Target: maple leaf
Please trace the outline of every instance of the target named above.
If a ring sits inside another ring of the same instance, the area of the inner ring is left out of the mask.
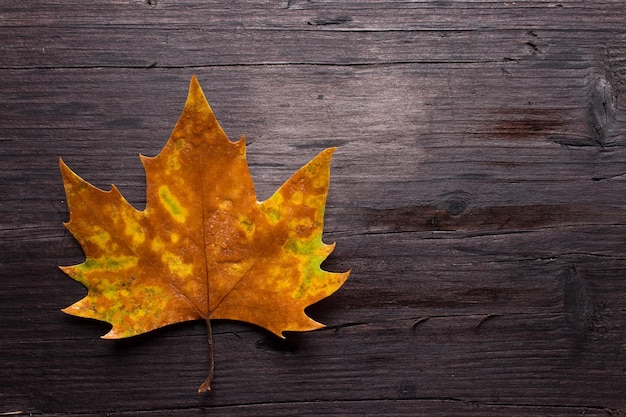
[[[209,375],[198,392],[210,390],[213,373],[213,350],[210,319],[227,319],[254,323],[283,338],[284,331],[310,331],[324,326],[305,315],[304,308],[334,293],[344,283],[350,272],[334,273],[322,270],[320,266],[335,246],[322,243],[324,212],[329,183],[331,156],[335,148],[326,149],[299,170],[266,201],[258,202],[246,160],[245,137],[231,143],[219,125],[194,75],[184,109],[166,145],[156,157],[140,157],[146,172],[146,207],[139,211],[129,204],[114,185],[109,192],[92,186],[59,161],[71,219],[65,225],[81,245],[87,260],[80,264],[61,268],[67,275],[87,286],[88,292],[84,298],[63,310],[67,314],[109,322],[113,328],[102,338],[115,339],[138,335],[170,324],[199,319],[206,321],[209,343]]]

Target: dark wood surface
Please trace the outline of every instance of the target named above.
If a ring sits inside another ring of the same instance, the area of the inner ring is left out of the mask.
[[[549,416],[574,415],[612,416],[626,413],[626,3],[622,1],[514,1],[186,0],[0,1],[0,415],[71,416],[316,415]],[[203,323],[180,324],[124,341],[100,340],[108,325],[69,317],[59,311],[86,293],[56,267],[82,262],[81,248],[61,224],[69,218],[57,162],[60,156],[82,177],[105,190],[114,182],[136,208],[145,204],[145,177],[137,154],[155,155],[164,144],[182,109],[190,77],[195,73],[230,139],[246,134],[249,160],[260,200],[268,197],[290,174],[325,147],[336,146],[327,211],[325,241],[338,244],[325,266],[330,271],[354,271],[344,288],[307,311],[328,326],[325,330],[291,335],[283,341],[254,326],[226,321],[214,323],[216,377],[212,393],[200,397],[195,391],[207,373],[206,338]]]

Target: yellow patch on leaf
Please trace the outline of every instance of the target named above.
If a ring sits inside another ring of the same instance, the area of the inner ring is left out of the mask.
[[[258,203],[246,160],[244,138],[232,143],[220,127],[194,75],[183,112],[163,150],[155,157],[141,157],[147,179],[145,211],[138,211],[127,202],[114,185],[110,191],[100,190],[79,177],[60,160],[60,164],[71,218],[65,225],[82,246],[86,259],[82,264],[61,268],[64,272],[88,288],[87,296],[64,310],[68,314],[110,322],[112,328],[105,338],[122,338],[141,334],[170,324],[199,319],[205,320],[210,331],[210,319],[231,319],[256,324],[282,337],[285,331],[307,331],[323,327],[304,313],[306,307],[332,294],[345,282],[350,272],[334,273],[322,270],[320,266],[335,246],[322,243],[324,212],[329,183],[331,157],[334,149],[326,149],[292,176],[266,201]],[[212,367],[200,391],[210,390]]]

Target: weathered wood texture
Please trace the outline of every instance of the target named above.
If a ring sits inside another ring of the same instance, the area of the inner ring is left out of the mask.
[[[0,363],[0,413],[55,416],[328,415],[424,415],[503,416],[618,415],[626,411],[626,3],[622,1],[500,1],[198,0],[0,1]],[[137,154],[156,155],[180,114],[191,74],[196,73],[220,121],[231,138],[246,134],[252,172],[261,200],[324,146],[339,146],[333,162],[325,240],[338,245],[325,267],[336,272],[352,268],[352,277],[338,293],[309,309],[312,316],[330,326],[322,331],[291,335],[284,342],[257,328],[232,322],[215,323],[216,377],[213,393],[201,397],[194,392],[206,373],[205,330],[201,323],[182,324],[120,342],[99,340],[107,325],[71,318],[58,311],[86,293],[56,267],[82,262],[80,247],[61,225],[68,217],[57,163],[60,155],[80,175],[104,189],[114,182],[135,206],[143,206],[145,179]]]

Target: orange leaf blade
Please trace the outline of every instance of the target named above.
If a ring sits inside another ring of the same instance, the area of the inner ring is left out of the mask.
[[[284,331],[305,331],[323,327],[305,314],[305,308],[335,292],[347,279],[349,272],[335,273],[324,271],[320,266],[335,246],[322,243],[325,207],[329,184],[331,158],[335,148],[325,150],[289,178],[267,201],[258,203],[247,164],[244,138],[232,143],[219,125],[194,75],[183,111],[164,148],[156,157],[141,157],[146,173],[146,208],[141,212],[130,205],[114,185],[110,191],[100,190],[79,177],[59,160],[71,219],[65,224],[83,248],[87,260],[80,264],[60,268],[70,277],[84,284],[89,291],[84,298],[63,310],[68,314],[105,321],[113,326],[104,338],[122,338],[140,334],[171,324],[190,320],[231,319],[257,324],[282,337]]]

